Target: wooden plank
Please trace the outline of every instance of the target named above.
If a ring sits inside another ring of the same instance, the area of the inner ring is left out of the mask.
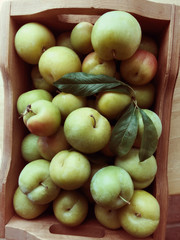
[[[169,204],[168,213],[168,224],[180,223],[180,195],[173,195],[169,196],[168,206]]]
[[[166,240],[172,240],[179,239],[179,233],[180,225],[176,222],[180,221],[178,213],[179,209],[179,196],[177,195],[177,199],[175,194],[179,194],[180,194],[180,177],[179,173],[180,167],[179,161],[180,153],[180,134],[179,127],[180,123],[179,119],[180,113],[180,76],[178,76],[173,101],[173,106],[171,120],[171,129],[170,134],[169,153],[168,170],[169,188],[169,193],[174,196],[171,197],[169,201],[168,223],[167,230],[167,235]],[[2,98],[0,101],[2,101],[2,104],[0,104],[0,111],[3,112],[4,108],[3,95],[2,93]],[[180,1],[164,1],[164,0],[160,2],[167,2],[171,3],[175,2],[180,4]],[[0,118],[0,125],[3,130],[3,118]],[[0,83],[0,92],[3,91],[3,85],[1,80]],[[0,142],[2,145],[2,133],[1,135]],[[20,5],[22,6],[22,2],[20,2]],[[33,239],[33,236],[31,236],[31,239]],[[14,11],[13,8],[12,11]],[[1,127],[0,130],[1,132]]]
[[[65,9],[67,8],[71,9],[72,14],[73,13],[73,9],[79,8],[80,13],[84,14],[88,14],[89,10],[87,9],[91,8],[91,12],[94,8],[94,14],[98,13],[96,12],[101,12],[101,10],[106,9],[111,9],[113,10],[118,8],[123,10],[126,11],[137,13],[137,12],[141,12],[142,17],[147,15],[147,11],[146,11],[148,8],[148,16],[155,19],[168,19],[170,18],[171,10],[171,6],[168,7],[163,4],[160,7],[159,4],[152,6],[152,4],[150,1],[146,1],[146,6],[144,5],[145,1],[143,0],[134,1],[130,4],[125,0],[120,0],[122,1],[117,0],[113,1],[105,0],[103,2],[103,6],[101,0],[97,0],[85,1],[83,2],[83,6],[81,0],[71,1],[73,0],[60,1],[58,0],[46,1],[46,4],[44,4],[44,0],[38,0],[34,6],[33,3],[28,5],[28,8],[25,7],[26,3],[27,0],[22,0],[20,1],[16,1],[12,3],[11,10],[11,15],[16,16],[24,14],[25,15],[31,14],[35,14],[41,11],[46,11],[49,9],[56,9],[57,7],[62,8],[61,12],[66,11]]]
[[[168,174],[169,194],[171,195],[176,194],[180,194],[180,173],[179,175],[180,169],[180,160],[179,162],[180,154],[180,70],[179,72],[174,93],[172,110],[171,121],[170,135],[169,150],[168,169]]]
[[[140,240],[139,238],[135,238],[131,236],[121,229],[115,231],[105,228],[94,219],[89,219],[82,225],[73,229],[66,227],[61,224],[52,216],[43,216],[37,219],[36,221],[32,220],[25,220],[15,215],[6,226],[7,231],[6,240],[14,240],[15,235],[17,240],[23,239],[23,240],[27,239],[36,240],[51,240],[49,239],[58,240],[60,239],[65,240],[80,240],[78,239],[85,240],[100,240],[98,239],[109,240],[117,239],[120,240]],[[146,238],[146,240],[154,240],[151,236]],[[21,229],[21,231],[18,230]]]
[[[166,238],[165,240],[179,240],[180,238],[180,223],[176,223],[176,224],[167,225]]]

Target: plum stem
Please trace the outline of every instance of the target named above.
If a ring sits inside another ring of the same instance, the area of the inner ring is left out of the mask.
[[[112,53],[112,55],[115,60],[116,58],[116,52],[113,48]]]
[[[46,185],[42,182],[40,183],[44,188],[48,189],[48,186]]]
[[[31,105],[28,105],[26,108],[27,113],[32,112]]]
[[[130,205],[130,202],[124,198],[120,195],[119,196],[121,199],[122,200],[128,204]]]
[[[94,129],[96,126],[96,119],[95,118],[91,113],[90,117],[92,117],[94,122],[93,127]]]
[[[56,91],[57,95],[58,94],[62,92],[63,91],[57,90]]]
[[[139,108],[137,102],[137,100],[132,98],[133,100],[133,102],[137,110]]]
[[[25,117],[24,116],[30,112],[33,112],[31,108],[31,104],[27,105],[27,106],[24,112],[20,114],[22,115],[19,116],[19,118]]]

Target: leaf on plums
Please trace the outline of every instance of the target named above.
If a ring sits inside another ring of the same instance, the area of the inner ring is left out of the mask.
[[[112,131],[112,133],[110,141],[110,147],[112,151],[120,157],[126,155],[132,147],[134,143],[137,133],[138,128],[137,111],[137,107],[133,104],[135,103],[131,103],[117,122]]]
[[[112,89],[109,89],[105,91],[108,92],[114,92],[121,93],[129,95],[135,99],[135,93],[132,88],[125,84],[123,84],[119,86]]]
[[[54,81],[54,86],[58,88],[59,90],[64,92],[71,93],[78,96],[90,96],[95,94],[99,92],[101,92],[115,88],[121,86],[121,88],[128,88],[128,85],[113,77],[108,76],[100,74],[98,75],[93,74],[89,74],[82,72],[77,72],[73,73],[70,73],[66,74],[61,78],[55,82]],[[119,90],[116,91],[120,91],[120,88]]]
[[[152,156],[156,150],[157,149],[158,141],[158,136],[157,131],[155,127],[153,122],[152,121],[145,112],[141,109],[139,109],[143,120],[144,128],[143,134],[141,142],[140,150],[139,155],[140,161],[142,161]]]

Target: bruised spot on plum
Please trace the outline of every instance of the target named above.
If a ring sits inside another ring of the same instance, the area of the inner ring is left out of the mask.
[[[90,117],[92,117],[93,121],[93,128],[96,128],[96,119],[95,118],[91,113]]]
[[[42,55],[46,50],[46,49],[43,45],[42,50]]]
[[[99,59],[99,63],[100,65],[104,63],[104,62],[100,57]]]
[[[141,213],[135,213],[136,218],[137,217],[141,217]]]

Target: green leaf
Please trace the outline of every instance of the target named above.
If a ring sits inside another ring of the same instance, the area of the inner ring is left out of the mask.
[[[140,161],[142,161],[152,156],[156,150],[157,149],[158,141],[158,136],[157,131],[154,125],[154,124],[147,114],[141,109],[139,109],[143,120],[144,128],[143,134],[141,142],[140,150],[139,155]]]
[[[134,93],[133,89],[131,89],[127,84],[123,84],[119,86],[112,89],[109,89],[105,91],[108,92],[114,92],[121,93],[129,95],[134,98],[135,98],[135,91]]]
[[[55,86],[61,91],[71,93],[78,96],[90,96],[96,94],[96,93],[105,91],[111,89],[121,86],[121,87],[125,86],[125,88],[128,88],[126,84],[120,81],[115,78],[104,75],[99,75],[89,74],[81,72],[74,72],[76,73],[72,73],[66,74],[61,78],[55,82],[54,81],[54,86]]]
[[[136,137],[138,128],[137,111],[137,109],[133,102],[128,107],[123,114],[119,119],[113,129],[110,141],[110,147],[112,151],[120,157],[126,155],[132,147]]]

